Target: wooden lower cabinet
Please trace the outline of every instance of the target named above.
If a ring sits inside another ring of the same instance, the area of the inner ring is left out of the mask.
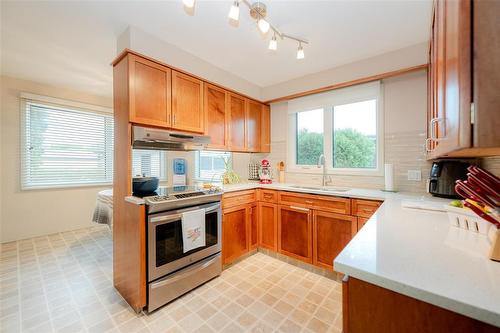
[[[312,214],[310,209],[299,207],[279,205],[278,212],[278,251],[283,254],[308,263],[312,263]]]
[[[332,213],[319,211],[313,211],[313,264],[328,269],[333,269],[333,260],[349,242],[356,233],[357,231],[357,218],[352,216]]]
[[[259,202],[259,246],[273,251],[277,251],[278,224],[277,220],[278,218],[278,206],[275,204],[264,202]]]
[[[243,205],[225,209],[223,212],[223,218],[222,227],[223,231],[222,236],[222,250],[223,264],[227,264],[231,263],[235,260],[249,251],[248,225],[249,209],[249,205]]]
[[[259,236],[258,229],[259,219],[258,208],[258,204],[256,203],[252,203],[248,208],[249,218],[248,216],[249,236],[249,243],[250,241],[249,248],[250,250],[257,249],[258,245]]]
[[[443,332],[464,333],[475,332],[488,333],[499,332],[500,328],[495,327],[485,323],[416,299],[351,277],[345,276],[343,280],[342,297],[343,333],[363,333],[367,332],[376,333],[428,333]]]
[[[357,231],[358,231],[367,223],[369,219],[368,218],[358,217],[357,220]]]

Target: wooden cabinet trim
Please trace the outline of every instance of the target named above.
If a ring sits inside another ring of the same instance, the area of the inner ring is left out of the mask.
[[[348,198],[329,196],[302,193],[298,192],[294,192],[280,191],[278,194],[278,203],[286,205],[292,205],[312,209],[332,212],[342,214],[349,215],[351,210],[351,200]]]

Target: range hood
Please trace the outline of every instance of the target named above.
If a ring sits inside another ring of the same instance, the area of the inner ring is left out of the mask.
[[[133,139],[132,147],[138,149],[167,150],[182,151],[201,150],[205,149],[207,144],[210,143],[210,137],[202,135],[171,131],[137,126],[133,126],[132,141]]]

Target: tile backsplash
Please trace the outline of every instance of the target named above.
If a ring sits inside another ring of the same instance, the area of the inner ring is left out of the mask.
[[[394,176],[396,189],[402,192],[425,193],[427,186],[427,181],[432,163],[431,161],[427,161],[423,144],[426,137],[425,131],[418,131],[413,131],[385,133],[385,163],[390,163],[394,165]],[[332,182],[334,186],[357,187],[361,188],[380,189],[384,188],[384,176],[335,175],[330,175]],[[321,184],[322,176],[318,174],[312,174],[292,172],[285,172],[285,182],[290,183],[317,185]],[[271,153],[264,157],[270,160],[276,175],[276,164],[280,161],[286,161],[286,141],[277,141],[271,143]],[[500,177],[500,156],[494,157],[484,158],[480,160],[481,166]],[[408,180],[408,170],[420,170],[421,174],[421,181]]]

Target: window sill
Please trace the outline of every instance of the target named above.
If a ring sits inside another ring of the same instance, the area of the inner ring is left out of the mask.
[[[338,169],[328,168],[326,174],[329,176],[343,175],[350,176],[356,176],[379,177],[384,177],[384,171],[376,169],[375,170],[355,169]],[[323,169],[320,167],[310,166],[312,167],[290,167],[286,169],[287,172],[294,173],[310,174],[315,175],[319,175],[323,174]]]

